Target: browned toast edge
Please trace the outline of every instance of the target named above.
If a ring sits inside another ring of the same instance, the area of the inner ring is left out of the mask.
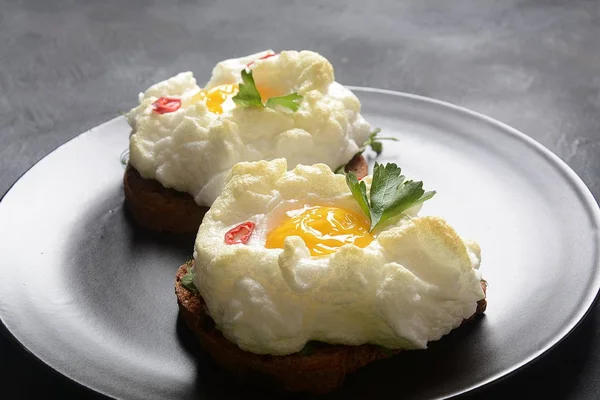
[[[359,153],[354,156],[345,166],[345,172],[350,172],[354,173],[359,180],[363,178],[368,175],[368,164],[366,160],[363,155]]]
[[[198,206],[191,195],[164,187],[158,181],[151,179],[144,179],[132,165],[128,163],[125,171],[123,180],[126,205],[137,222],[146,228],[155,231],[178,234],[183,233],[196,233],[204,215],[209,208]]]
[[[150,230],[177,234],[190,233],[196,233],[202,221],[204,214],[208,211],[209,207],[198,206],[190,194],[167,188],[154,179],[144,179],[132,165],[128,163],[125,171],[123,180],[126,205],[137,222]],[[353,171],[360,180],[368,174],[368,164],[362,155],[358,154],[346,165],[346,171]]]
[[[298,392],[326,393],[334,390],[341,386],[346,375],[372,362],[390,357],[400,352],[400,350],[392,350],[368,344],[358,346],[322,345],[310,352],[302,352],[284,356],[259,355],[242,350],[236,345],[225,338],[216,327],[211,317],[207,314],[204,301],[199,294],[188,290],[182,286],[180,280],[193,264],[193,260],[179,267],[175,282],[175,287],[180,313],[185,323],[198,339],[201,345],[217,363],[241,379],[249,380],[256,384],[267,386],[271,389]],[[467,322],[485,311],[487,303],[485,298],[478,302],[475,314],[462,323]],[[482,287],[485,293],[487,286],[486,282],[482,280]]]

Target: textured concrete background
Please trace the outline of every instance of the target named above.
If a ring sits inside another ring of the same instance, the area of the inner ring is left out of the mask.
[[[320,52],[334,64],[337,78],[341,83],[406,91],[452,102],[492,116],[528,134],[559,155],[582,177],[596,197],[600,199],[600,1],[501,0],[409,1],[289,1],[285,2],[255,1],[118,1],[114,0],[66,1],[0,1],[0,195],[37,160],[74,136],[133,107],[138,92],[156,82],[184,70],[193,70],[201,82],[217,61],[266,49],[310,49]],[[500,383],[467,398],[502,398],[525,394],[541,398],[596,399],[600,390],[600,308],[596,306],[592,313],[568,339],[537,362]],[[28,358],[25,352],[4,338],[0,338],[0,388],[21,394],[10,398],[83,396],[89,394]]]

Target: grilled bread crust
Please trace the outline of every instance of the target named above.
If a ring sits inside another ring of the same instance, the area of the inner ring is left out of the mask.
[[[204,301],[200,294],[188,290],[182,286],[180,281],[194,261],[190,261],[180,267],[176,275],[175,288],[180,314],[188,328],[195,334],[204,350],[218,363],[237,377],[274,390],[297,392],[308,392],[320,394],[331,392],[341,386],[346,375],[370,363],[390,357],[402,350],[392,350],[369,344],[354,346],[319,344],[309,352],[302,352],[284,356],[261,355],[241,350],[238,346],[226,339],[216,327],[211,317],[207,314]],[[470,321],[485,311],[487,304],[485,297],[477,303],[477,308],[473,316],[463,322]],[[485,293],[487,285],[482,280],[482,287]]]
[[[124,187],[125,201],[135,220],[145,228],[155,231],[175,234],[196,233],[205,214],[209,208],[197,205],[192,196],[187,193],[164,187],[157,181],[153,179],[144,179],[132,165],[128,162],[123,181]],[[346,165],[346,171],[351,171],[360,179],[368,174],[368,164],[362,155],[357,155]]]

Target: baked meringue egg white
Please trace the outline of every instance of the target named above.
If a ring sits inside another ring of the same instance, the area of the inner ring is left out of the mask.
[[[221,61],[214,67],[210,80],[201,88],[191,72],[184,72],[152,86],[138,97],[140,104],[127,114],[132,131],[130,138],[129,161],[143,178],[156,180],[165,187],[189,193],[199,206],[210,206],[221,190],[226,177],[232,166],[238,162],[287,158],[290,168],[300,164],[324,163],[334,169],[346,163],[357,153],[368,138],[372,128],[360,114],[361,106],[357,97],[349,90],[336,82],[332,65],[323,56],[311,51],[282,51],[278,53],[268,50],[243,57]]]
[[[270,161],[242,162],[235,165],[228,176],[224,189],[204,218],[197,235],[194,252],[195,265],[188,274],[206,303],[207,311],[225,337],[244,350],[259,354],[284,355],[298,352],[310,341],[349,345],[374,344],[396,349],[423,349],[429,341],[439,339],[474,314],[478,301],[485,297],[480,282],[480,249],[476,243],[462,238],[442,218],[417,216],[422,202],[431,196],[431,192],[413,194],[418,185],[390,173],[385,180],[398,182],[398,193],[404,190],[406,196],[390,205],[398,208],[399,201],[406,202],[402,212],[390,218],[379,220],[375,209],[368,215],[365,208],[378,202],[372,189],[370,203],[357,201],[362,191],[381,184],[380,175],[388,170],[376,166],[373,176],[367,176],[360,182],[332,172],[326,164],[298,165],[289,171],[285,158]]]

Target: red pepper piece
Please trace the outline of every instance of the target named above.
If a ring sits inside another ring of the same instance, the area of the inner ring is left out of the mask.
[[[225,235],[225,244],[245,244],[247,243],[255,228],[255,224],[253,222],[247,221],[229,230]]]
[[[269,58],[278,54],[279,53],[272,53],[263,56],[258,59],[259,60],[261,60]],[[248,68],[256,61],[252,61],[245,66]]]
[[[181,100],[176,98],[161,97],[152,104],[154,111],[160,114],[170,113],[178,110],[181,106]]]

